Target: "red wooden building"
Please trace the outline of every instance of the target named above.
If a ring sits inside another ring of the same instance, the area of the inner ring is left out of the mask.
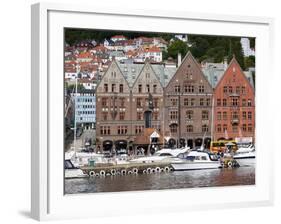
[[[249,82],[235,58],[233,58],[221,79],[220,80],[217,85],[214,92],[214,127],[213,125],[214,140],[231,139],[235,140],[236,137],[252,137],[254,142],[255,136],[255,94],[253,86]]]

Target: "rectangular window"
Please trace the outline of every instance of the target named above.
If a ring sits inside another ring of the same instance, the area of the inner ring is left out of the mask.
[[[242,130],[245,131],[247,131],[247,125],[245,124],[242,125]]]
[[[173,120],[177,120],[178,118],[178,111],[170,111],[170,119]]]
[[[238,99],[236,98],[232,98],[232,106],[238,106]]]
[[[193,111],[189,110],[187,111],[186,112],[186,117],[188,120],[192,120],[193,118]]]
[[[119,87],[119,92],[122,93],[123,93],[124,89],[123,88],[123,84],[120,84]]]
[[[209,111],[202,111],[202,120],[208,120],[209,118]]]
[[[236,93],[239,94],[240,94],[240,87],[238,86],[236,86]]]
[[[142,84],[138,85],[138,92],[141,93],[142,93],[142,85],[140,85]]]
[[[180,92],[180,86],[178,85],[176,86],[175,87],[175,92],[178,93]]]
[[[248,124],[248,132],[252,132],[252,128],[253,130],[252,125],[252,124]]]
[[[107,107],[107,98],[102,98],[102,107]]]
[[[221,124],[218,124],[217,127],[217,132],[221,132],[222,130]]]
[[[188,92],[188,86],[186,84],[184,87],[184,91],[185,93]]]
[[[178,106],[178,99],[176,98],[171,98],[171,105],[174,106]]]
[[[233,91],[233,90],[232,86],[229,86],[229,93],[232,93]]]
[[[104,92],[108,92],[108,84],[104,84]]]
[[[195,99],[193,97],[191,100],[191,104],[189,105],[194,106],[195,106]]]
[[[235,120],[239,119],[239,116],[237,111],[234,111],[232,114],[232,119],[237,119]]]
[[[224,86],[223,88],[223,92],[226,93],[227,93],[227,86]]]
[[[177,125],[174,124],[170,126],[170,129],[171,133],[177,133]]]
[[[200,98],[200,102],[199,100],[200,104],[200,106],[204,106],[204,99],[202,98]]]
[[[124,120],[125,118],[125,112],[120,112],[119,115],[120,116],[120,120]]]
[[[137,103],[137,108],[141,108],[142,106],[142,98],[138,98],[136,99]]]
[[[202,128],[202,132],[208,132],[209,128],[208,129],[208,125],[203,125]]]
[[[227,131],[227,125],[225,123],[223,126],[223,130],[224,132]]]
[[[252,112],[248,112],[248,120],[252,120]]]
[[[242,99],[242,106],[245,107],[246,105],[246,99]]]
[[[137,112],[137,120],[142,120],[143,116],[142,117],[142,112]]]
[[[252,105],[252,100],[250,99],[248,99],[248,107],[251,107]]]
[[[211,102],[210,98],[207,98],[206,101],[206,106],[210,106],[210,102]]]
[[[189,85],[188,88],[188,92],[193,93],[194,91],[194,86],[193,85]]]
[[[189,133],[193,132],[193,126],[191,125],[187,125],[187,129],[186,127],[187,131],[187,133]]]
[[[150,85],[148,84],[147,83],[146,87],[148,94],[150,91]]]
[[[217,106],[221,106],[221,99],[217,99]]]
[[[204,87],[205,86],[201,85],[199,87],[199,93],[204,93]]]
[[[189,105],[189,101],[188,98],[184,98],[184,106],[188,106]]]
[[[227,112],[223,112],[223,120],[227,120]]]
[[[116,90],[116,85],[114,84],[112,84],[112,88],[111,92],[115,92]]]
[[[244,111],[242,113],[242,119],[245,120],[247,119],[247,113],[248,112]]]
[[[227,99],[223,99],[223,106],[227,106]]]
[[[221,120],[221,112],[217,112],[217,120]]]

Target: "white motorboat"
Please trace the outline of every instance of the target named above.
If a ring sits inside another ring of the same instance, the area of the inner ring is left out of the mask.
[[[255,153],[255,149],[253,145],[249,145],[248,147],[242,147],[238,149],[233,157],[238,163],[241,166],[255,166],[255,160],[256,162]]]
[[[183,148],[173,149],[167,148],[157,151],[156,151],[154,155],[150,156],[145,156],[130,160],[128,161],[131,163],[145,163],[162,162],[166,162],[168,163],[174,161],[176,162],[178,158],[176,157],[182,156],[187,153],[190,149],[189,147],[185,147]]]
[[[209,153],[205,151],[201,151],[195,150],[197,151],[191,151],[187,156],[172,163],[171,164],[171,165],[175,171],[186,170],[191,170],[210,169],[214,169],[221,168],[222,166],[220,161],[216,155]]]
[[[83,172],[80,168],[75,166],[71,161],[70,159],[66,159],[64,163],[65,173],[65,178],[79,178],[86,177],[87,175],[83,173]]]

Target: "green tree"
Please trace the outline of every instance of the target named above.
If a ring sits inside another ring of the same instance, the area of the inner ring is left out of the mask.
[[[71,84],[67,86],[68,91],[75,91],[75,84]],[[77,89],[78,91],[85,90],[84,86],[81,84],[77,84]]]
[[[250,67],[255,67],[255,56],[248,56],[250,57],[245,57],[244,60],[244,64],[246,69]]]
[[[188,50],[186,43],[182,42],[184,41],[178,40],[173,41],[170,45],[169,44],[167,51],[168,49],[168,57],[171,57],[175,59],[177,58],[178,53],[181,53],[182,56],[186,55],[186,54]]]

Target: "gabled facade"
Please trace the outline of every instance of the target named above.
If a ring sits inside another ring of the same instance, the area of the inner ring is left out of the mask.
[[[213,89],[203,74],[199,65],[189,51],[174,75],[166,87],[164,95],[165,105],[165,136],[169,136],[168,139],[170,146],[182,146],[186,144],[192,148],[201,146],[202,144],[209,145],[211,138],[212,110],[212,105]]]
[[[113,60],[101,80],[97,87],[96,94],[97,100],[96,104],[97,110],[96,123],[96,135],[98,148],[104,150],[117,150],[121,148],[127,148],[128,142],[131,140],[130,137],[132,133],[131,126],[131,111],[130,107],[131,101],[130,96],[131,98],[130,89],[128,83],[122,73],[118,65],[115,60]]]
[[[253,87],[250,83],[243,72],[236,59],[233,58],[225,72],[223,76],[220,80],[215,89],[214,94],[215,109],[214,112],[214,140],[227,139],[231,139],[235,140],[236,137],[252,137],[253,141],[255,136],[255,95]]]
[[[160,82],[151,65],[147,61],[143,67],[135,81],[132,90],[132,111],[135,111],[132,113],[133,133],[138,136],[145,128],[154,128],[159,131],[163,131],[163,88]]]

